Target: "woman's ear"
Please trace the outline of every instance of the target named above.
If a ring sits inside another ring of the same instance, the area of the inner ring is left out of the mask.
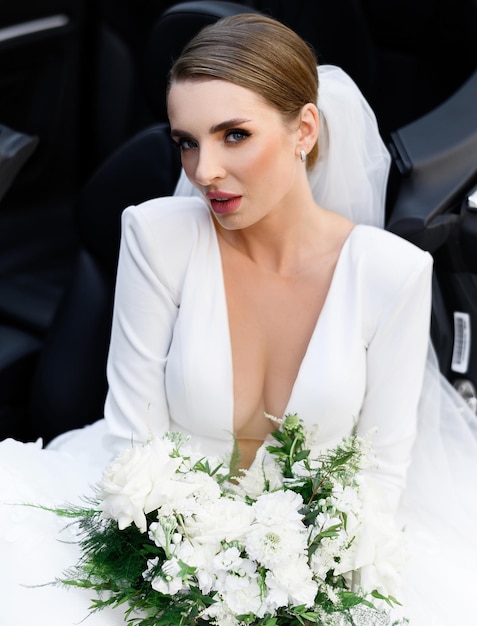
[[[300,122],[297,137],[298,139],[297,150],[304,150],[307,155],[310,152],[316,143],[318,138],[319,128],[319,114],[316,105],[309,103],[302,108],[299,116]]]

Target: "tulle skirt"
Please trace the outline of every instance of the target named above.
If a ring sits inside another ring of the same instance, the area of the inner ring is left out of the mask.
[[[476,626],[475,595],[477,579],[477,417],[439,372],[434,351],[430,346],[419,411],[419,430],[413,452],[413,458],[399,513],[400,522],[404,526],[411,558],[404,575],[403,597],[411,623],[420,626]]]

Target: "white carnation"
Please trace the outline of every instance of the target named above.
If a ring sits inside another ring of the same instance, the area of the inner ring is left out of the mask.
[[[272,569],[278,566],[282,566],[286,567],[286,561],[291,558],[295,558],[299,554],[306,554],[307,542],[307,537],[304,526],[302,532],[292,531],[279,525],[271,526],[267,526],[260,524],[255,524],[247,535],[245,542],[245,547],[248,555],[265,567]]]
[[[271,493],[266,493],[260,496],[252,506],[255,512],[257,522],[264,525],[273,526],[280,525],[284,528],[301,528],[303,515],[299,512],[303,506],[303,499],[300,495],[290,490],[282,490]]]
[[[201,471],[194,471],[183,475],[182,480],[183,482],[194,485],[193,495],[194,499],[199,503],[214,501],[221,497],[221,492],[220,487],[214,478],[205,472]]]
[[[240,623],[225,603],[217,599],[214,603],[201,612],[201,617],[214,624],[217,624],[221,626],[239,626]]]
[[[192,471],[185,474],[181,473],[176,475],[176,478],[183,488],[186,487],[182,493],[184,497],[181,497],[181,491],[179,490],[176,497],[172,503],[174,512],[185,517],[190,517],[200,511],[204,505],[217,501],[221,496],[220,488],[216,481],[207,473],[200,471]]]
[[[318,584],[313,580],[312,573],[304,557],[289,560],[287,567],[277,568],[272,572],[268,571],[265,579],[268,589],[267,602],[274,603],[278,606],[282,606],[290,604],[294,606],[304,605],[310,608],[313,604],[318,590]],[[288,599],[284,602],[285,594]]]
[[[220,592],[223,601],[231,612],[237,615],[249,613],[258,614],[262,603],[260,587],[256,575],[249,576],[247,575],[242,576],[229,574],[225,578],[222,590]]]
[[[254,520],[254,512],[252,508],[243,502],[224,498],[202,505],[193,516],[184,520],[185,533],[196,543],[211,543],[219,545],[221,541],[229,542],[242,539]]]

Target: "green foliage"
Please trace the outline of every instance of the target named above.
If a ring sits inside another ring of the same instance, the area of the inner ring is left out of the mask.
[[[163,557],[165,553],[134,525],[120,531],[114,520],[101,520],[99,510],[84,517],[78,516],[82,537],[80,542],[82,549],[82,558],[76,567],[65,573],[65,578],[58,580],[60,584],[94,590],[98,596],[92,600],[91,610],[97,611],[110,606],[119,606],[126,603],[130,604],[125,616],[128,623],[143,626],[169,626],[173,625],[190,626],[199,624],[198,617],[200,611],[213,601],[212,597],[203,595],[195,588],[186,596],[168,596],[155,591],[143,576],[146,561],[156,556]]]
[[[136,526],[132,525],[120,532],[115,520],[101,520],[99,511],[95,511],[94,515],[79,518],[79,524],[82,538],[80,542],[83,555],[77,567],[72,572],[73,576],[68,580],[68,584],[96,588],[102,591],[121,594],[136,593],[143,587],[148,587],[142,577],[146,555],[149,559],[155,551],[159,556],[159,549],[142,534]],[[82,575],[77,578],[78,573]]]

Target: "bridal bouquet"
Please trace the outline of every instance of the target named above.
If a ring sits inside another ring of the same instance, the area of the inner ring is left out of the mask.
[[[93,610],[125,604],[125,621],[142,626],[214,624],[218,626],[285,626],[299,624],[340,625],[393,623],[387,610],[397,602],[390,593],[397,580],[397,567],[402,557],[401,534],[387,528],[369,505],[368,490],[360,474],[368,459],[369,443],[354,434],[332,449],[318,451],[316,432],[307,432],[297,415],[286,417],[267,443],[262,446],[250,470],[234,470],[235,454],[228,464],[198,456],[185,436],[173,432],[151,439],[147,444],[128,449],[107,468],[97,490],[97,499],[87,507],[55,510],[78,523],[82,555],[79,563],[58,582],[94,590]]]

